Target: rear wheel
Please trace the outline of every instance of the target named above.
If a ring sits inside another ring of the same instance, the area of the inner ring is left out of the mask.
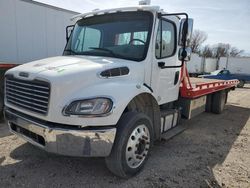
[[[209,94],[208,96],[207,94],[206,102],[205,111],[207,112],[211,112],[212,110],[213,96],[213,94]]]
[[[3,92],[2,94],[0,90],[0,123],[3,119],[3,111],[4,105]]]
[[[0,88],[0,121],[4,120],[3,119],[3,115],[4,101],[4,94],[2,88]]]
[[[4,102],[4,76],[5,70],[1,70],[0,68],[0,122],[3,118],[3,114]]]
[[[245,83],[245,81],[243,80],[239,80],[239,84],[236,86],[239,88],[243,88]]]
[[[121,116],[120,120],[117,125],[117,133],[113,147],[110,155],[105,160],[107,166],[111,172],[118,176],[123,178],[127,178],[132,176],[139,172],[143,167],[147,161],[149,152],[152,146],[153,140],[153,132],[152,123],[150,119],[145,114],[134,112],[129,112]]]
[[[211,111],[214,113],[219,114],[223,112],[227,98],[227,92],[225,91],[220,91],[216,92],[213,96],[212,107]]]

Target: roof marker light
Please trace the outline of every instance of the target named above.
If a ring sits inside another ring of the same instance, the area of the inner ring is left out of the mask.
[[[150,5],[151,1],[152,0],[141,0],[140,2],[139,0],[139,5]]]

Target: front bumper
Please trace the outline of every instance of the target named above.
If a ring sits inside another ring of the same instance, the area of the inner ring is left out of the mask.
[[[39,120],[33,118],[9,109],[5,109],[5,118],[7,119],[9,127],[11,132],[21,137],[32,144],[37,146],[45,150],[45,151],[62,155],[72,156],[95,157],[104,157],[109,155],[111,151],[115,138],[116,132],[116,128],[112,127],[107,127],[87,128],[80,128],[72,126],[68,126],[39,121]]]

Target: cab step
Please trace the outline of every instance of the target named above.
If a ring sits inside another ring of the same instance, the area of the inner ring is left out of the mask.
[[[184,124],[179,124],[179,125],[169,130],[161,135],[161,140],[167,141],[168,140],[169,140],[175,136],[182,133],[184,131],[188,128],[188,126]]]
[[[161,132],[162,134],[173,128],[178,125],[180,120],[181,114],[181,110],[179,109],[169,109],[167,110],[162,110],[161,113]]]

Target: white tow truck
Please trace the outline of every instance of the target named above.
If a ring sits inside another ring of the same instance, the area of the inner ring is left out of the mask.
[[[67,32],[67,44],[62,56],[44,59],[28,63],[9,70],[5,75],[5,117],[8,122],[11,132],[46,151],[63,155],[89,157],[105,157],[107,166],[115,175],[126,178],[133,176],[142,169],[156,140],[161,140],[164,134],[176,127],[181,117],[191,118],[204,111],[221,113],[225,105],[228,92],[237,85],[238,80],[215,80],[198,78],[189,79],[184,63],[190,59],[189,43],[192,31],[192,21],[186,13],[165,13],[159,6],[139,5],[140,6],[105,10],[97,10],[74,17],[77,21],[71,32]],[[70,26],[66,29],[70,31]]]

